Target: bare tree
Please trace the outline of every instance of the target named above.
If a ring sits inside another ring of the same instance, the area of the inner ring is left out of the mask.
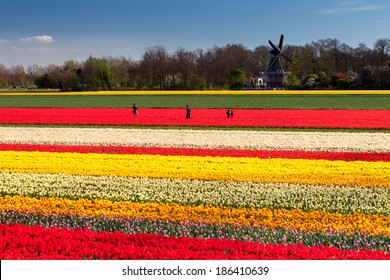
[[[343,43],[339,45],[338,50],[339,48],[340,61],[339,70],[340,70],[345,73],[346,73],[351,70],[352,70],[352,64],[353,48],[348,45],[344,43]]]
[[[8,69],[2,64],[0,64],[0,87],[3,88],[7,88],[9,86],[10,78],[10,73],[9,69]]]
[[[362,72],[365,66],[367,66],[369,63],[369,57],[371,53],[371,51],[366,45],[361,43],[359,46],[352,51],[353,61],[353,70],[359,73],[363,73]]]
[[[174,75],[178,77],[177,86],[181,89],[195,89],[198,81],[198,77],[196,71],[196,56],[195,52],[188,51],[183,48],[179,48],[175,53],[173,57],[172,63]]]
[[[169,55],[165,47],[161,46],[154,46],[156,47],[151,47],[146,50],[142,57],[140,64],[140,71],[146,87],[152,89],[162,89],[167,85],[168,67]]]
[[[380,38],[382,39],[378,39],[374,44],[374,50],[375,54],[377,54],[379,58],[379,61],[380,67],[383,67],[387,61],[388,55],[390,51],[390,39]]]
[[[196,52],[196,64],[197,72],[199,80],[197,88],[202,89],[207,89],[211,87],[212,82],[211,73],[209,67],[209,62],[213,60],[212,59],[213,54],[209,51],[205,51],[202,49],[198,49]]]
[[[27,82],[27,75],[26,75],[24,67],[22,65],[18,65],[16,66],[11,66],[10,71],[10,85],[11,83],[14,87],[25,87],[25,86]]]
[[[329,38],[327,39],[322,39],[312,43],[317,52],[320,59],[323,63],[321,67],[320,71],[325,71],[328,75],[332,75],[332,73],[336,73],[340,71],[340,55],[339,48],[340,42],[336,39]]]
[[[128,75],[128,86],[133,89],[142,89],[142,80],[140,72],[140,61],[134,61],[130,59],[128,61],[128,69],[127,67]]]

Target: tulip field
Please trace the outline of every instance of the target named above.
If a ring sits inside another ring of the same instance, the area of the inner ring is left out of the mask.
[[[188,260],[247,260],[252,259],[291,260],[390,260],[390,109],[294,109],[232,108],[234,116],[228,119],[224,108],[192,108],[190,119],[186,119],[184,107],[168,108],[140,108],[138,116],[133,116],[130,101],[128,108],[88,108],[79,103],[73,108],[20,107],[0,107],[0,259],[51,260],[117,259],[134,260]]]
[[[97,125],[134,125],[177,126],[230,127],[281,127],[322,128],[355,128],[378,129],[390,129],[390,110],[274,110],[240,109],[234,110],[234,117],[227,119],[224,109],[192,109],[192,118],[186,121],[184,109],[172,108],[143,108],[140,113],[140,117],[131,118],[131,110],[127,109],[107,108],[0,108],[1,121],[5,123],[22,124]]]

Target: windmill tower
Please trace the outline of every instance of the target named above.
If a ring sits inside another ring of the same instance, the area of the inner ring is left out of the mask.
[[[281,63],[281,57],[282,57],[291,63],[292,62],[289,58],[284,55],[282,51],[284,38],[284,35],[281,35],[278,47],[276,46],[269,40],[269,43],[272,48],[269,53],[268,63],[267,65],[267,69],[262,73],[267,83],[267,86],[273,88],[283,87],[285,79],[291,74],[291,72],[287,72],[283,70]]]

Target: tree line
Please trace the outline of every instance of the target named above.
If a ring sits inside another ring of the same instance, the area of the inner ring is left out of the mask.
[[[223,47],[215,46],[206,50],[202,49],[191,51],[179,47],[174,53],[169,53],[164,46],[156,46],[147,48],[139,60],[121,57],[107,57],[97,58],[91,56],[83,62],[70,60],[61,65],[51,65],[44,67],[33,65],[26,68],[20,65],[8,68],[0,63],[0,88],[53,88],[63,91],[86,90],[121,90],[125,89],[148,90],[182,90],[225,89],[233,87],[233,83],[237,84],[237,75],[241,76],[239,86],[246,87],[246,81],[254,77],[259,77],[260,73],[266,69],[270,47],[262,45],[251,50],[241,44],[229,44]],[[336,39],[323,39],[300,46],[286,45],[283,53],[294,62],[290,63],[281,59],[284,70],[292,72],[286,83],[289,88],[296,89],[390,89],[390,39],[383,38],[377,40],[371,49],[363,43],[355,48],[349,46]]]

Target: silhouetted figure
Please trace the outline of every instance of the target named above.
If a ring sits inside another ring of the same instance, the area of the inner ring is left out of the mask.
[[[190,119],[191,115],[191,109],[187,104],[186,107],[186,118],[189,119]]]
[[[138,116],[138,108],[136,104],[134,103],[132,108],[133,110],[133,114],[134,116]]]
[[[228,120],[231,116],[232,112],[229,108],[226,113]]]
[[[233,110],[229,109],[228,109],[226,113],[228,119],[232,117],[233,117]]]

